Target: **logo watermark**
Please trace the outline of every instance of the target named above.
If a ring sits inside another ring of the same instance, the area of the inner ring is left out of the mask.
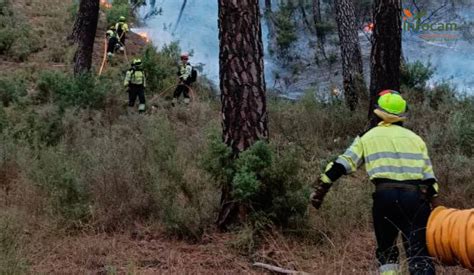
[[[417,12],[419,13],[414,13],[408,9],[403,9],[402,31],[408,32],[419,33],[419,37],[425,40],[434,41],[434,40],[449,41],[455,40],[461,37],[459,24],[455,22],[429,22],[429,18],[424,17],[428,14],[423,11]]]

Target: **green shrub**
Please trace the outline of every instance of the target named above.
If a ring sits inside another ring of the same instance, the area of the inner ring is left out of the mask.
[[[0,274],[23,274],[28,273],[28,268],[26,260],[22,256],[22,231],[15,216],[10,213],[7,213],[5,209],[0,212]]]
[[[176,77],[177,67],[176,63],[179,59],[180,49],[177,43],[172,43],[164,47],[161,51],[157,51],[157,49],[151,45],[146,46],[143,52],[142,57],[143,67],[147,75],[147,90],[151,92],[151,93],[162,92],[166,89],[172,89],[176,83]]]
[[[14,14],[14,12],[10,9],[10,5],[8,1],[4,1],[0,6],[0,55],[8,55],[19,61],[25,61],[31,53],[37,52],[41,48],[38,37],[31,31],[31,27],[23,20]]]
[[[461,153],[469,157],[474,156],[474,102],[474,98],[469,98],[465,99],[459,110],[456,113],[453,119],[455,122],[454,124],[456,129],[457,143],[459,147]]]
[[[403,63],[401,67],[401,84],[407,86],[405,87],[414,88],[420,90],[424,89],[428,80],[431,78],[434,73],[434,68],[432,68],[431,63],[423,64],[420,60],[412,63]]]
[[[12,103],[18,102],[19,98],[25,96],[27,93],[26,89],[26,85],[24,79],[19,76],[15,75],[5,76],[0,77],[0,99],[4,107],[8,107]]]
[[[2,133],[5,128],[6,128],[8,124],[8,120],[6,115],[4,107],[1,104],[0,106],[0,134]]]
[[[278,12],[275,13],[275,23],[277,30],[277,35],[276,39],[278,48],[282,53],[286,53],[289,49],[293,43],[297,41],[296,26],[293,20],[293,15],[295,8],[291,1],[284,4],[282,3],[279,8]]]
[[[127,21],[129,20],[129,16],[131,13],[130,5],[129,5],[128,1],[114,1],[114,2],[111,9],[106,10],[106,17],[108,25],[111,25],[116,23],[119,22],[120,15],[126,17]]]
[[[16,39],[16,34],[14,29],[10,27],[2,27],[0,22],[0,54],[3,55],[9,52]],[[0,16],[0,20],[2,20],[1,18]]]
[[[74,156],[67,152],[62,147],[54,148],[43,149],[39,154],[33,166],[29,167],[28,176],[37,186],[47,194],[50,204],[50,210],[52,215],[60,218],[61,222],[65,224],[65,227],[78,225],[89,217],[89,196],[86,186],[83,181],[83,175],[79,174],[80,170],[77,167],[77,163],[73,160]]]
[[[15,29],[16,35],[17,36],[14,42],[9,50],[9,54],[16,60],[21,62],[26,61],[30,54],[37,52],[41,49],[40,41],[38,36],[31,31],[31,26],[22,24]]]
[[[12,9],[10,8],[10,4],[8,0],[0,0],[0,54],[5,54],[9,51],[16,39],[17,34],[15,31],[13,19],[14,19],[14,15]]]
[[[71,5],[70,5],[68,10],[69,16],[68,21],[73,24],[76,19],[78,13],[79,7],[79,1],[72,1]]]
[[[105,103],[105,96],[111,85],[107,80],[103,79],[97,80],[90,74],[86,74],[76,77],[70,75],[65,73],[54,71],[46,71],[40,75],[37,85],[39,91],[37,98],[41,103],[53,101],[63,108],[74,106],[85,108],[94,108],[96,109],[103,108]]]
[[[308,189],[299,178],[299,173],[301,166],[300,160],[294,149],[289,149],[277,155],[265,142],[259,141],[245,151],[241,153],[237,159],[232,160],[232,155],[225,145],[214,136],[209,145],[209,151],[204,159],[204,166],[214,178],[225,184],[231,183],[232,187],[233,198],[248,206],[251,211],[252,222],[264,219],[285,227],[290,225],[289,221],[301,221],[306,212],[309,193]]]
[[[436,86],[430,91],[428,93],[427,100],[428,98],[430,107],[436,110],[442,105],[445,104],[455,104],[456,100],[455,95],[456,97],[456,91],[454,87],[448,83],[443,83]]]

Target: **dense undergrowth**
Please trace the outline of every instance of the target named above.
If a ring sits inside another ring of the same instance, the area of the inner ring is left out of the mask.
[[[136,223],[159,225],[168,235],[198,241],[207,232],[213,231],[220,200],[220,185],[225,181],[233,183],[235,195],[250,211],[247,223],[235,229],[241,232],[233,244],[238,250],[249,255],[258,247],[263,229],[273,228],[313,245],[328,246],[327,239],[343,240],[349,230],[370,229],[370,211],[372,186],[362,171],[342,179],[337,183],[317,215],[310,215],[307,205],[310,188],[327,162],[336,157],[366,126],[366,106],[360,106],[356,112],[350,112],[340,97],[316,96],[312,91],[296,102],[270,97],[268,101],[271,139],[269,143],[259,142],[234,162],[228,149],[220,140],[219,102],[212,96],[211,88],[203,80],[194,87],[199,98],[189,106],[171,107],[162,94],[175,84],[175,67],[179,52],[178,44],[173,44],[158,52],[151,46],[143,49],[142,57],[148,77],[148,111],[146,115],[127,114],[126,95],[121,86],[122,76],[128,64],[118,64],[99,78],[93,75],[74,78],[69,71],[29,67],[8,72],[2,71],[0,77],[0,224],[0,273],[20,273],[27,270],[26,247],[30,244],[23,235],[44,231],[54,234],[73,234],[78,231],[103,232],[126,231]],[[408,63],[404,69],[402,91],[410,101],[410,118],[406,126],[423,137],[428,145],[441,188],[441,199],[448,207],[473,207],[474,189],[472,162],[474,158],[474,100],[472,96],[460,95],[448,83],[426,88],[426,82],[431,75],[429,66]],[[1,54],[16,58],[9,48]]]

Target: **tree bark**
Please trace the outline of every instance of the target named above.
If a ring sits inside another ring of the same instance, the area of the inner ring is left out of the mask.
[[[234,153],[238,153],[246,149],[258,140],[268,138],[267,117],[264,74],[263,51],[258,0],[219,0],[219,27],[220,49],[220,82],[223,122],[223,136],[225,143],[232,147]]]
[[[221,91],[223,139],[226,144],[231,147],[236,156],[258,140],[268,139],[268,119],[266,105],[262,36],[258,0],[219,0],[219,27],[220,51],[219,55],[220,77],[220,87]],[[224,228],[231,217],[235,215],[238,209],[238,204],[232,202],[231,193],[231,183],[225,183],[222,192],[221,209],[218,221],[219,227]]]
[[[366,90],[363,75],[363,67],[362,58],[356,22],[355,9],[352,0],[336,0],[335,2],[336,16],[341,52],[343,75],[343,82],[346,104],[352,111],[356,109],[359,100],[364,94]]]
[[[369,118],[373,127],[377,122],[373,113],[379,92],[386,89],[390,89],[399,91],[400,87],[400,70],[401,48],[401,5],[400,0],[376,0],[374,4],[374,17],[373,43],[371,53],[371,74],[370,93]]]
[[[81,0],[80,2],[78,14],[76,19],[71,37],[78,45],[74,58],[75,63],[74,68],[74,74],[79,75],[90,71],[92,63],[92,56],[99,15],[99,0]]]

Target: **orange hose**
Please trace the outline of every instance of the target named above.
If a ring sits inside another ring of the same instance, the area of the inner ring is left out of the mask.
[[[428,250],[431,256],[435,257],[443,263],[447,265],[454,265],[459,263],[464,267],[474,272],[474,209],[464,210],[450,209],[440,206],[433,210],[429,219],[426,232],[426,238]]]
[[[471,218],[470,216],[469,222],[467,226],[467,232],[471,232],[470,233],[467,238],[467,250],[469,255],[470,263],[471,266],[474,267],[474,220],[473,213],[471,213]]]
[[[121,45],[123,46],[125,59],[128,64],[128,61],[129,63],[128,58],[125,45]]]
[[[103,59],[99,72],[98,76],[101,76],[104,66],[106,62],[107,54],[107,39],[104,39],[104,55]]]

